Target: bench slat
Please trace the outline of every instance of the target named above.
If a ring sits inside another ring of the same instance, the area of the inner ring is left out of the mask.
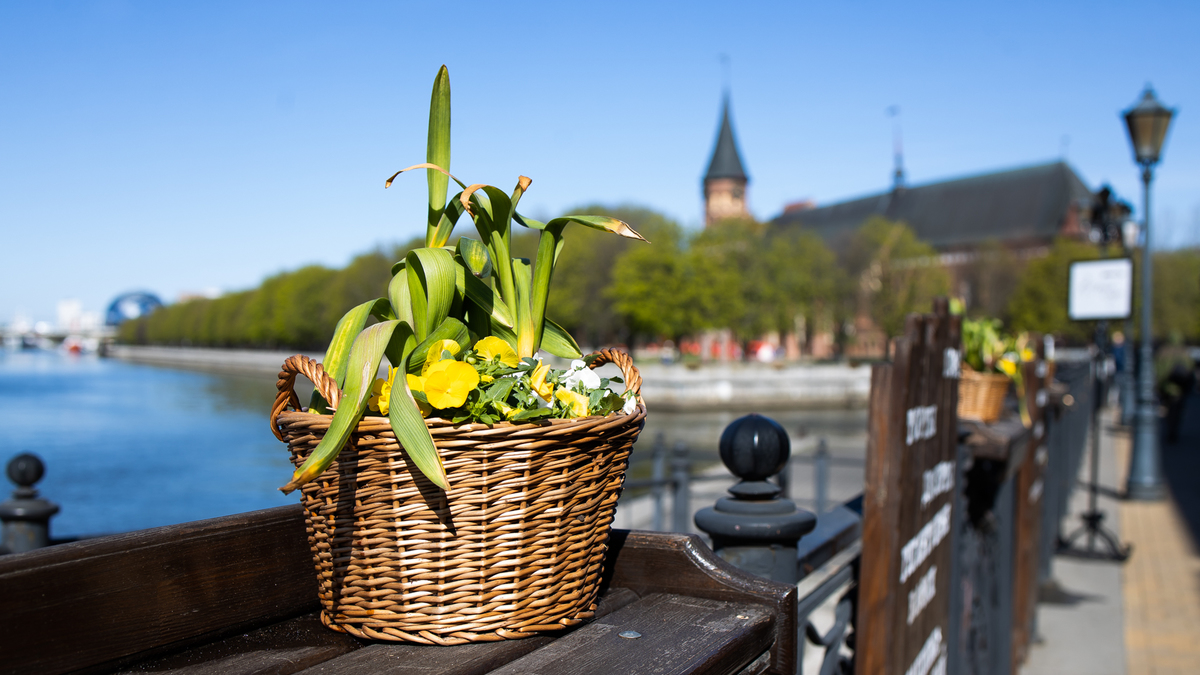
[[[524,657],[494,671],[491,675],[595,675],[684,674],[731,675],[768,650],[774,640],[774,616],[763,605],[727,602],[667,594],[653,594],[614,613],[603,620],[589,624]],[[633,630],[641,635],[636,639],[622,638],[619,633]]]

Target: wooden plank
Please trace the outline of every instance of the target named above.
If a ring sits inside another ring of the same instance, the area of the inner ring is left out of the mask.
[[[71,543],[25,553],[0,557],[0,591],[5,601],[0,617],[0,648],[6,670],[17,672],[60,673],[120,662],[122,658],[156,649],[174,649],[313,611],[317,606],[316,583],[301,510],[297,505]]]
[[[1012,662],[1014,669],[1025,661],[1033,636],[1038,590],[1039,548],[1042,523],[1042,498],[1044,491],[1044,475],[1048,460],[1048,449],[1045,440],[1048,393],[1043,392],[1047,367],[1043,357],[1044,343],[1037,334],[1030,337],[1037,346],[1037,360],[1023,364],[1023,381],[1025,385],[1025,399],[1031,426],[1027,442],[1027,450],[1016,477],[1014,503],[1016,534],[1014,542]]]
[[[363,673],[378,675],[482,675],[554,642],[559,635],[547,635],[527,639],[480,643],[448,647],[423,645],[375,643],[353,652],[328,661],[304,671],[304,675],[349,675]],[[637,595],[628,589],[614,588],[604,593],[596,611],[596,620],[638,600]]]
[[[944,660],[950,637],[949,628],[950,570],[954,552],[951,535],[957,467],[957,407],[961,336],[959,318],[949,315],[946,299],[935,300],[933,314],[908,316],[903,336],[894,341],[893,362],[874,366],[870,404],[868,452],[863,514],[863,551],[859,590],[857,672],[875,674],[908,672],[914,664]]]
[[[775,636],[774,615],[763,605],[728,602],[667,594],[653,594],[614,613],[602,621],[590,624],[528,655],[494,671],[492,675],[593,675],[610,674],[635,675],[652,673],[656,675],[733,675],[769,648]],[[640,634],[635,640],[621,637],[621,633],[630,631]]]
[[[179,653],[139,662],[117,672],[126,673],[171,673],[175,675],[198,675],[211,673],[225,675],[289,675],[360,648],[359,642],[349,635],[332,631],[321,623],[318,612],[305,615]]]
[[[628,588],[644,597],[652,593],[663,593],[739,603],[757,602],[766,605],[773,615],[776,634],[771,649],[770,673],[791,675],[797,671],[796,587],[746,573],[718,557],[697,536],[618,530],[613,530],[609,544],[609,557],[606,563],[606,585]]]

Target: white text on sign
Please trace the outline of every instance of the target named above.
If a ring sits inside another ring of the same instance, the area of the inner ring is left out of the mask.
[[[946,662],[945,651],[942,644],[943,640],[941,627],[935,627],[911,665],[904,675],[946,675]]]
[[[944,352],[944,364],[943,377],[950,379],[959,379],[961,372],[961,352],[953,348],[946,348]]]
[[[907,428],[906,445],[911,445],[915,442],[932,438],[936,432],[937,405],[915,407],[906,412]]]
[[[933,468],[923,473],[923,488],[920,507],[924,508],[936,498],[952,490],[954,486],[955,465],[952,461],[942,461]]]
[[[904,583],[910,577],[929,556],[937,545],[941,543],[950,530],[951,524],[951,505],[947,502],[921,529],[902,549],[901,556],[900,582]]]
[[[928,571],[917,583],[915,587],[908,595],[908,607],[907,624],[911,625],[923,610],[934,598],[936,594],[936,579],[937,569],[936,565],[932,565]]]

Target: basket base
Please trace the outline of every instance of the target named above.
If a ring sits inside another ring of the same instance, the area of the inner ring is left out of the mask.
[[[492,642],[533,637],[576,626],[593,617],[596,607],[593,603],[589,611],[578,613],[574,619],[563,619],[560,623],[554,624],[529,626],[527,631],[516,631],[501,629],[487,633],[478,633],[461,631],[445,634],[438,634],[428,631],[408,632],[384,626],[375,627],[345,623],[339,623],[324,610],[319,613],[322,625],[334,631],[347,634],[359,639],[443,646],[452,646],[480,642]]]

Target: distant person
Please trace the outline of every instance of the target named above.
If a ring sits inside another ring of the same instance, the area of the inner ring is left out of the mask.
[[[1184,345],[1180,333],[1174,330],[1171,335],[1168,344],[1159,349],[1155,362],[1159,397],[1167,409],[1166,424],[1166,440],[1171,443],[1178,441],[1184,406],[1195,385],[1195,363]]]

